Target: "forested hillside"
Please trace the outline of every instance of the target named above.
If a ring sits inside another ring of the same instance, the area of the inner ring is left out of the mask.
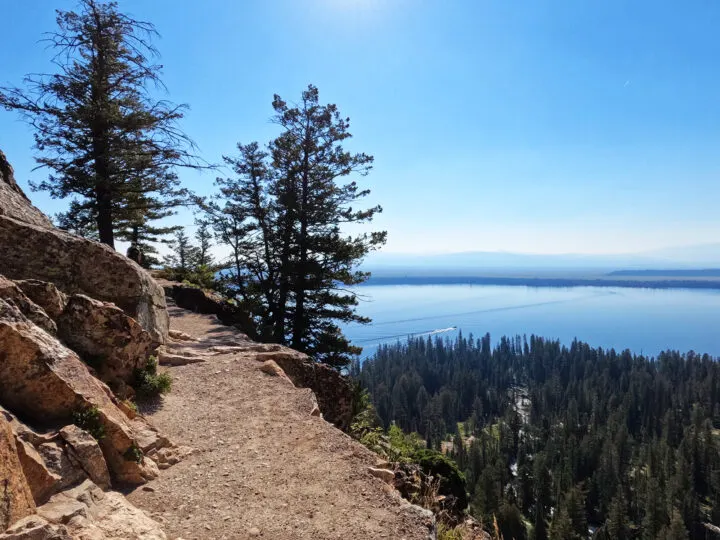
[[[470,513],[490,524],[495,516],[505,538],[567,539],[588,537],[613,539],[714,538],[711,523],[720,523],[720,459],[717,430],[720,426],[720,367],[714,359],[692,353],[665,352],[656,359],[592,347],[576,340],[569,348],[556,341],[539,338],[502,338],[493,349],[489,334],[478,340],[460,335],[455,341],[412,339],[405,343],[382,347],[374,357],[352,370],[370,390],[378,415],[385,427],[394,422],[407,431],[417,431],[435,448],[444,440],[454,441],[443,445],[465,473],[471,502]]]

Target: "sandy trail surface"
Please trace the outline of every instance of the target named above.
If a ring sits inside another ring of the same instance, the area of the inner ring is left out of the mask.
[[[196,451],[176,465],[162,471],[158,479],[129,493],[128,499],[160,522],[171,539],[237,539],[254,538],[277,539],[425,539],[429,537],[429,521],[427,516],[401,499],[385,483],[369,474],[367,468],[376,464],[377,456],[321,418],[310,415],[314,402],[309,390],[296,388],[287,380],[261,372],[252,350],[207,357],[205,362],[168,368],[174,380],[172,392],[159,403],[144,411],[152,423],[177,444],[192,447]],[[199,339],[186,345],[199,353],[216,344],[253,345],[232,329],[219,324],[213,316],[196,314],[171,306],[171,327]]]

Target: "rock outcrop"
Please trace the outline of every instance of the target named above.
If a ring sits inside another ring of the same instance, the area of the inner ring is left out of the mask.
[[[128,403],[119,401],[103,380],[131,395],[136,369],[144,366],[150,354],[167,339],[169,320],[162,288],[141,268],[109,247],[56,230],[48,219],[31,204],[14,179],[12,168],[0,151],[0,379],[0,539],[27,540],[83,540],[166,539],[159,525],[132,505],[119,493],[107,491],[112,487],[138,485],[158,476],[158,465],[166,469],[190,453],[191,449],[174,447]]]
[[[114,305],[96,300],[83,295],[73,295],[69,299],[65,308],[57,320],[59,338],[94,368],[99,378],[114,388],[125,383],[132,383],[135,370],[143,367],[154,348],[154,343],[148,332],[136,321]]]
[[[272,361],[279,366],[295,386],[311,389],[315,394],[323,418],[344,431],[348,431],[352,417],[352,389],[349,381],[337,371],[324,364],[316,362],[306,355],[285,347],[269,345],[266,352],[257,352],[256,359],[263,362]]]
[[[88,478],[87,474],[75,460],[70,458],[69,454],[65,450],[65,445],[62,439],[56,438],[53,441],[40,444],[37,448],[38,455],[40,456],[45,467],[52,477],[57,478],[57,481],[52,485],[48,496],[71,487]],[[47,497],[43,497],[42,501],[36,499],[36,504],[41,504],[47,501]]]
[[[13,218],[42,227],[52,228],[53,226],[49,219],[39,210],[33,206],[25,194],[15,181],[13,169],[6,157],[4,153],[0,150],[0,216],[5,216]]]
[[[34,207],[15,181],[12,168],[0,151],[0,252],[4,254],[0,259],[0,273],[13,280],[38,280],[51,283],[66,294],[83,294],[99,300],[111,302],[136,319],[158,344],[166,341],[169,323],[163,291],[150,275],[134,262],[105,245],[66,233],[55,228],[47,217]]]
[[[74,425],[69,425],[61,429],[59,433],[66,444],[66,451],[72,460],[79,464],[82,470],[87,474],[88,478],[101,488],[106,490],[111,487],[110,475],[101,449],[96,440],[86,431]]]
[[[2,414],[0,416],[0,531],[4,529],[17,520],[31,514],[36,510],[33,498],[20,464],[12,431],[9,424]]]
[[[25,518],[17,522],[4,534],[0,534],[0,540],[68,540],[72,539],[93,540],[163,540],[167,538],[160,525],[127,501],[120,493],[105,492],[88,480],[76,487],[53,496],[47,503],[37,509],[37,514]]]
[[[6,301],[10,302],[15,306],[30,320],[35,324],[44,330],[53,334],[57,331],[56,324],[48,315],[45,311],[27,297],[17,284],[0,275],[0,297]]]
[[[16,443],[17,451],[24,474],[32,493],[35,504],[42,504],[48,500],[51,495],[62,488],[62,482],[67,482],[66,487],[75,483],[75,478],[64,477],[57,473],[52,471],[48,466],[45,459],[38,452],[32,444],[16,436]],[[58,449],[58,455],[63,452],[55,445]]]
[[[57,320],[64,310],[68,301],[67,296],[61,292],[51,283],[38,280],[19,280],[15,281],[16,284],[31,301],[43,309],[48,316],[54,320]]]
[[[113,303],[140,323],[158,345],[166,341],[169,323],[163,290],[142,268],[107,246],[54,229],[49,229],[0,215],[0,251],[4,252],[0,260],[0,273],[11,279],[34,279],[52,283],[65,294],[83,294],[96,299]],[[0,206],[5,202],[0,199]]]
[[[0,150],[0,251],[3,255],[0,259],[0,273],[11,279],[25,280],[33,279],[51,283],[64,292],[70,294],[85,294],[93,298],[114,303],[129,315],[137,320],[158,344],[163,343],[167,337],[169,322],[162,288],[137,264],[105,245],[66,233],[55,228],[47,217],[34,207],[15,181],[12,168]]]
[[[85,365],[75,353],[65,347],[53,337],[29,321],[16,307],[0,299],[0,402],[18,415],[42,426],[49,423],[72,424],[74,414],[90,412],[99,429],[103,431],[103,436],[99,442],[106,460],[115,480],[121,483],[138,484],[156,476],[157,468],[148,460],[136,459],[133,450],[137,445],[129,419],[114,403],[109,388],[92,376]]]

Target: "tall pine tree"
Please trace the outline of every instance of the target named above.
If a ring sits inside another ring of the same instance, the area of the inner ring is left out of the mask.
[[[338,367],[346,366],[359,350],[344,337],[337,322],[368,322],[354,311],[358,301],[351,287],[367,280],[368,274],[357,269],[359,262],[371,251],[385,243],[385,231],[350,235],[345,227],[369,222],[382,208],[357,209],[357,204],[369,193],[347,177],[367,175],[373,158],[365,154],[347,152],[342,145],[350,136],[348,119],[341,116],[336,106],[320,104],[318,89],[311,85],[303,93],[299,104],[290,106],[276,94],[273,102],[274,120],[283,130],[269,146],[269,152],[262,151],[257,143],[239,145],[240,155],[236,158],[224,158],[237,174],[237,178],[219,179],[220,196],[206,205],[218,239],[231,248],[236,293],[252,310],[265,337],[307,353],[319,360]]]
[[[57,11],[58,30],[47,37],[50,45],[56,52],[54,62],[58,69],[54,74],[27,76],[24,88],[0,88],[0,104],[9,110],[18,110],[35,129],[36,162],[52,171],[50,177],[33,187],[49,192],[52,197],[73,200],[68,213],[60,218],[70,229],[95,234],[100,241],[113,247],[118,232],[125,236],[127,222],[144,228],[148,222],[163,216],[184,197],[175,170],[176,166],[198,167],[193,144],[177,125],[187,107],[153,98],[151,90],[163,86],[159,76],[161,66],[154,63],[158,53],[151,43],[157,32],[151,23],[136,20],[120,12],[116,3],[97,0],[79,0],[79,11]]]

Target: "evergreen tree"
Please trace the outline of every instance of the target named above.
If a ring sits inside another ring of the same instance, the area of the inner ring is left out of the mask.
[[[370,192],[360,189],[355,181],[346,181],[350,175],[365,176],[371,168],[372,156],[347,152],[341,144],[350,137],[348,119],[342,118],[336,106],[320,104],[318,89],[309,85],[298,106],[290,106],[276,94],[273,102],[274,120],[283,131],[269,146],[269,153],[262,151],[257,143],[237,146],[241,154],[236,158],[224,158],[237,174],[236,178],[217,180],[221,195],[205,205],[218,239],[232,249],[233,291],[249,306],[260,326],[262,335],[306,353],[319,360],[337,367],[345,367],[360,349],[350,345],[336,322],[369,322],[355,313],[358,298],[349,288],[366,280],[369,274],[357,270],[357,266],[367,253],[383,244],[387,235],[383,231],[348,236],[346,227],[371,221],[381,207],[359,210],[354,206]]]
[[[150,204],[146,197],[141,194],[135,194],[126,204],[116,212],[117,222],[116,238],[130,243],[129,251],[137,252],[137,257],[131,257],[147,269],[160,264],[156,243],[169,244],[173,241],[167,237],[176,233],[181,230],[182,226],[155,226],[150,223],[173,215],[175,211],[170,208],[162,208],[156,204]]]
[[[170,242],[171,252],[165,258],[164,265],[174,272],[173,278],[180,281],[186,280],[197,267],[198,253],[198,248],[192,245],[183,228],[176,231],[174,240]]]
[[[150,88],[161,86],[159,65],[152,62],[157,53],[151,42],[158,34],[152,24],[136,20],[120,12],[116,3],[97,0],[79,0],[79,11],[57,11],[58,31],[49,35],[49,42],[57,52],[54,61],[58,69],[56,74],[26,77],[26,90],[18,88],[0,89],[0,104],[7,109],[20,111],[35,129],[36,162],[52,171],[48,179],[33,187],[50,192],[51,197],[64,199],[71,196],[75,201],[61,221],[67,228],[84,231],[92,219],[99,240],[113,248],[117,232],[127,226],[146,227],[148,222],[166,215],[164,211],[184,196],[174,169],[178,165],[195,167],[198,163],[192,154],[193,144],[177,125],[186,108],[152,98]]]
[[[576,540],[582,537],[576,535],[566,508],[562,506],[555,514],[552,519],[549,530],[549,537],[553,540]]]
[[[556,531],[568,516],[574,536],[586,539],[588,524],[605,524],[597,530],[597,538],[660,538],[672,533],[670,509],[675,508],[674,535],[684,527],[689,538],[701,540],[709,533],[705,523],[719,523],[720,457],[712,424],[718,398],[714,382],[720,378],[720,362],[710,357],[667,351],[655,359],[593,347],[577,341],[570,346],[533,336],[528,340],[501,338],[493,349],[484,337],[478,343],[460,336],[452,340],[413,338],[406,342],[380,346],[375,356],[362,362],[357,373],[378,405],[377,412],[382,423],[395,418],[402,429],[416,429],[434,444],[454,431],[458,421],[468,425],[469,446],[466,456],[454,456],[464,467],[474,516],[487,522],[493,512],[502,525],[498,505],[515,503],[540,537],[550,524]],[[527,395],[531,413],[518,429],[517,458],[515,462],[513,424],[520,394]],[[416,405],[422,395],[422,414]]]
[[[496,516],[497,521],[503,540],[525,540],[527,536],[525,526],[522,519],[522,515],[515,504],[504,502],[500,507]]]
[[[610,504],[607,520],[604,527],[608,538],[620,540],[630,540],[631,536],[629,525],[629,518],[626,498],[622,492],[621,486],[617,494],[613,498]]]
[[[551,497],[552,489],[552,481],[549,473],[547,460],[544,454],[538,454],[535,459],[533,476],[535,480],[534,484],[535,488],[534,498],[535,502],[533,513],[534,515],[534,540],[548,540],[548,521],[550,509],[552,505]]]
[[[87,202],[82,203],[77,200],[72,200],[68,211],[59,213],[54,216],[54,221],[58,228],[87,239],[98,241],[97,226],[95,217],[92,210],[93,206],[91,203]]]
[[[284,131],[271,145],[273,167],[277,172],[277,181],[273,190],[279,203],[282,243],[293,247],[281,251],[280,263],[283,276],[280,286],[280,296],[284,299],[291,295],[290,305],[280,302],[281,315],[289,308],[291,320],[288,330],[291,346],[333,365],[342,366],[349,362],[349,354],[356,354],[360,350],[350,345],[335,322],[370,322],[354,312],[358,299],[345,288],[364,282],[370,275],[355,268],[368,252],[384,244],[386,236],[384,232],[348,236],[340,227],[368,222],[382,209],[378,206],[358,211],[355,205],[370,192],[360,189],[355,181],[343,183],[349,175],[364,176],[369,172],[373,158],[367,154],[347,152],[341,144],[351,136],[349,129],[349,119],[342,117],[335,105],[320,105],[318,89],[311,85],[302,94],[300,105],[291,107],[276,94],[273,105],[276,114],[274,120]]]
[[[659,535],[660,530],[667,525],[668,521],[665,498],[657,478],[650,478],[648,482],[644,507],[645,515],[642,522],[642,536],[643,540],[655,540]]]
[[[278,321],[279,305],[278,287],[281,280],[277,261],[279,252],[277,211],[269,192],[272,182],[271,174],[267,162],[268,154],[261,150],[258,142],[245,145],[237,144],[239,155],[235,157],[224,156],[225,163],[231,167],[237,176],[229,178],[217,178],[215,183],[220,192],[209,201],[201,201],[207,221],[212,228],[219,243],[230,249],[229,259],[222,265],[232,270],[225,273],[221,281],[224,286],[226,295],[241,301],[248,311],[254,316],[261,339],[285,343],[284,331],[286,320]]]
[[[658,540],[689,540],[689,535],[681,514],[677,509],[673,509],[671,520],[669,526],[664,527],[657,536]]]
[[[197,242],[197,263],[200,267],[209,268],[213,267],[213,259],[210,250],[212,246],[213,237],[209,221],[201,219],[196,221],[197,228],[195,234],[195,238]]]

